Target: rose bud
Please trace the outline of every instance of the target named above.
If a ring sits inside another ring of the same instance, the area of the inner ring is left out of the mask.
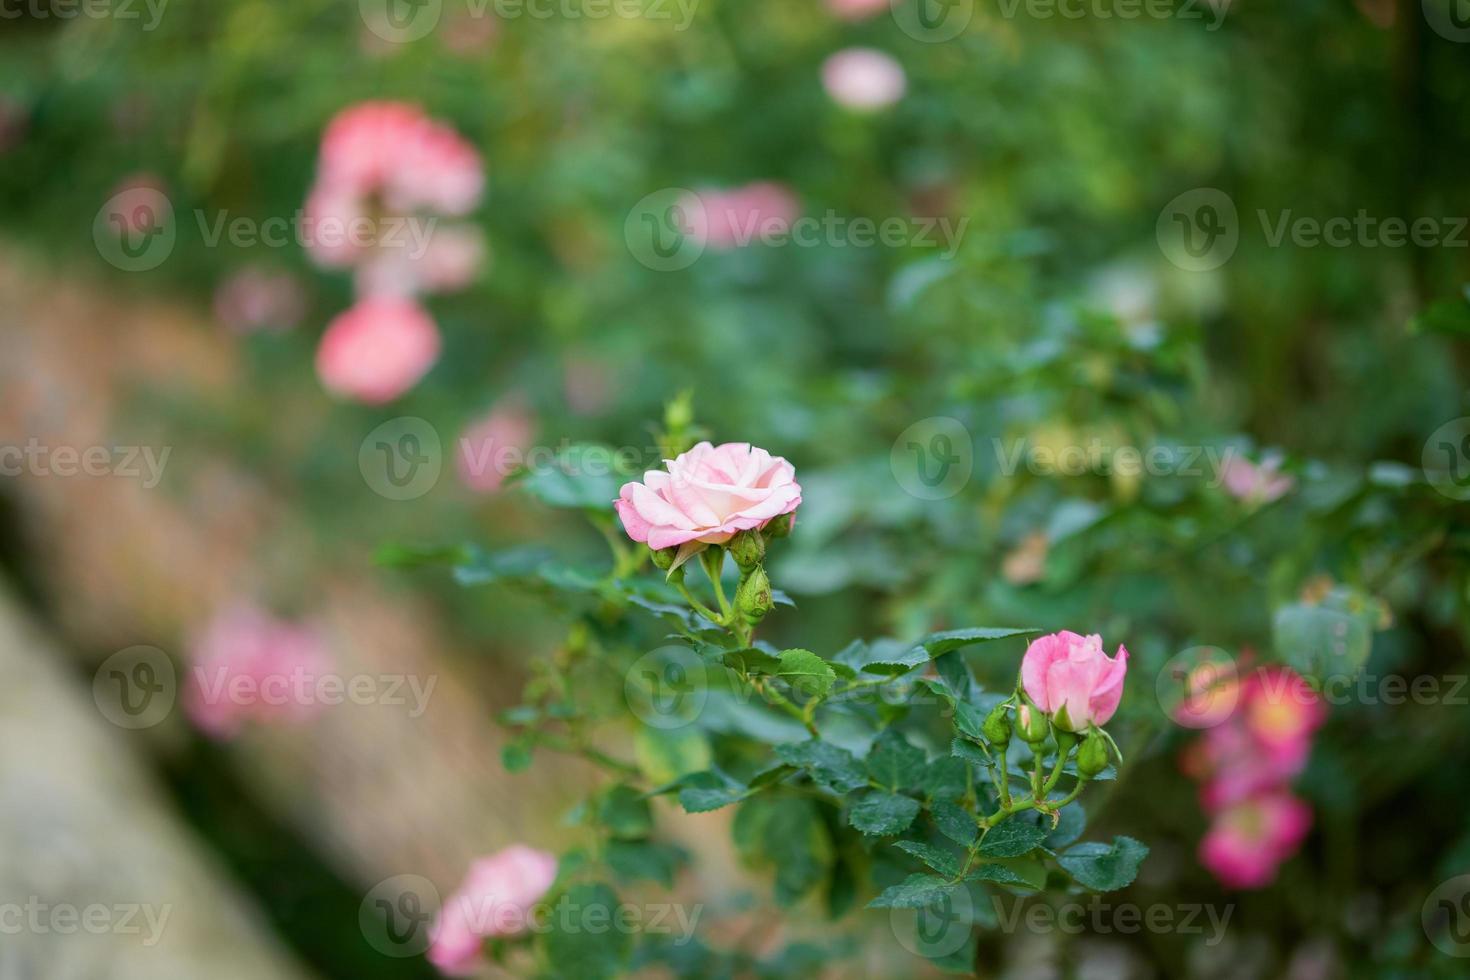
[[[1017,730],[1023,740],[1033,745],[1037,745],[1046,740],[1050,732],[1050,725],[1046,716],[1042,711],[1032,705],[1023,703],[1017,710]]]
[[[774,602],[769,579],[762,566],[756,566],[754,570],[742,580],[736,594],[736,609],[746,622],[753,626],[759,623],[774,606]]]
[[[743,531],[735,536],[727,546],[729,553],[743,572],[748,574],[765,559],[765,545],[760,533],[753,531]]]
[[[1085,636],[1063,631],[1033,640],[1024,655],[1022,667],[1022,687],[1028,697],[1043,711],[1051,715],[1055,724],[1066,731],[1081,732],[1094,725],[1102,725],[1112,718],[1121,700],[1128,655],[1121,645],[1115,658],[1110,658],[1103,652],[1101,639],[1098,635]]]
[[[1004,749],[1010,741],[1012,734],[1012,728],[1008,717],[1007,708],[1003,703],[995,707],[987,716],[982,725],[982,734],[991,744],[1000,749]]]
[[[1106,769],[1109,763],[1109,755],[1106,740],[1098,731],[1093,730],[1087,736],[1078,750],[1076,765],[1079,777],[1086,781],[1094,778]]]

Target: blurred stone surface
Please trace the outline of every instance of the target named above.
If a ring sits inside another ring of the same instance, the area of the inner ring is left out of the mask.
[[[0,980],[197,980],[295,980],[306,977],[276,945],[252,908],[238,897],[198,843],[161,800],[153,778],[131,753],[129,735],[108,723],[96,707],[90,692],[54,644],[27,620],[8,592],[0,588],[0,851]]]

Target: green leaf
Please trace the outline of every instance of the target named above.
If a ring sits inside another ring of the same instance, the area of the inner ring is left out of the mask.
[[[1059,814],[1060,819],[1055,829],[1051,830],[1043,843],[1048,849],[1057,850],[1066,847],[1078,840],[1085,830],[1087,821],[1085,810],[1080,802],[1073,802],[1062,808]]]
[[[852,807],[848,815],[849,824],[865,834],[876,836],[891,836],[902,832],[910,826],[920,811],[920,802],[912,797],[880,791],[874,791],[867,794]]]
[[[776,745],[776,754],[783,762],[809,772],[814,781],[828,790],[841,795],[868,785],[868,779],[859,760],[850,752],[830,743],[814,739],[806,742]]]
[[[708,769],[712,761],[710,746],[704,733],[692,727],[687,726],[679,729],[663,730],[645,727],[638,730],[634,741],[635,757],[639,767],[651,784],[659,785],[673,781],[682,776]]]
[[[985,881],[999,884],[1019,886],[1039,890],[1044,889],[1046,876],[1044,867],[1038,862],[1031,859],[1012,859],[1008,861],[997,861],[984,863],[972,869],[966,876],[966,881]]]
[[[968,811],[954,804],[940,801],[931,806],[931,814],[940,832],[949,839],[965,847],[971,846],[978,837],[979,827],[974,816]]]
[[[888,888],[868,904],[867,908],[923,908],[941,899],[957,886],[945,878],[934,874],[916,874],[910,876],[901,883]]]
[[[961,873],[964,862],[963,855],[924,843],[915,841],[899,841],[894,846],[922,861],[934,871],[951,879],[957,878]]]
[[[1470,335],[1470,305],[1463,297],[1454,300],[1440,301],[1433,304],[1412,318],[1410,329],[1416,332],[1432,332],[1463,336]]]
[[[635,840],[647,837],[653,831],[653,817],[647,798],[636,789],[626,784],[620,784],[607,791],[598,802],[598,818],[600,823],[607,828],[612,837],[623,840]]]
[[[547,506],[607,512],[611,510],[622,484],[631,474],[627,472],[617,472],[611,464],[616,458],[611,448],[581,443],[562,450],[548,464],[513,474],[510,480]]]
[[[1079,883],[1096,891],[1110,891],[1125,887],[1134,881],[1140,865],[1149,853],[1148,847],[1137,840],[1124,836],[1118,836],[1111,846],[1098,842],[1080,843],[1058,857],[1058,864]]]
[[[702,652],[716,653],[720,658],[720,662],[724,665],[743,673],[761,675],[775,675],[781,666],[781,660],[776,656],[762,649],[750,647],[733,650],[722,650],[712,647],[706,647]]]
[[[501,758],[503,766],[508,772],[517,773],[525,771],[530,767],[532,760],[532,751],[529,745],[522,741],[518,740],[504,745],[501,750]]]
[[[935,668],[958,702],[969,702],[978,693],[979,687],[962,655],[957,649],[938,656],[935,660]]]
[[[623,971],[632,947],[632,934],[612,927],[619,901],[615,892],[605,883],[587,883],[573,886],[565,894],[564,903],[574,914],[549,916],[550,927],[542,938],[545,955],[553,976],[561,980],[610,980]]]
[[[744,787],[733,785],[715,788],[687,787],[678,791],[678,799],[684,810],[689,813],[696,813],[712,811],[739,802],[749,794]]]
[[[789,797],[776,799],[774,811],[764,825],[763,843],[766,855],[776,868],[776,901],[784,907],[794,904],[827,878],[827,873],[833,862],[833,850],[830,836],[814,802],[808,799]]]
[[[988,831],[979,849],[981,855],[989,857],[1019,857],[1028,853],[1042,843],[1048,833],[1045,829],[1018,816],[1012,816]]]
[[[468,557],[453,567],[453,578],[459,585],[470,587],[501,582],[508,580],[529,578],[537,574],[542,565],[551,559],[552,552],[536,545],[493,552],[487,552],[477,547],[468,548]]]
[[[917,645],[925,650],[929,658],[938,658],[950,652],[970,645],[1038,633],[1040,629],[1030,628],[1023,629],[1005,628],[974,627],[927,634]]]
[[[937,801],[956,801],[964,798],[969,787],[969,767],[965,760],[951,756],[942,756],[927,765],[922,782],[922,790],[929,799]]]
[[[1379,601],[1352,590],[1338,587],[1318,604],[1297,603],[1281,607],[1275,613],[1273,624],[1274,642],[1284,661],[1298,673],[1320,685],[1335,677],[1353,679],[1361,672],[1370,654],[1372,633],[1381,613]]]
[[[925,766],[926,760],[924,751],[910,744],[896,729],[888,728],[878,736],[868,756],[867,765],[869,776],[878,784],[895,791],[907,788],[916,784]]]
[[[780,652],[780,665],[776,675],[807,696],[815,698],[824,697],[831,689],[837,678],[833,667],[813,652],[802,649],[788,649]]]
[[[374,555],[374,563],[380,567],[391,568],[415,568],[433,566],[455,566],[469,561],[474,553],[472,547],[467,545],[439,546],[426,546],[392,543],[379,546]]]
[[[984,767],[992,765],[993,761],[984,747],[976,742],[965,738],[955,737],[951,743],[951,755],[964,759],[974,765]]]
[[[630,884],[643,880],[653,881],[667,888],[672,888],[676,871],[687,859],[686,853],[674,845],[644,841],[630,841],[614,840],[607,843],[603,859],[621,883]]]

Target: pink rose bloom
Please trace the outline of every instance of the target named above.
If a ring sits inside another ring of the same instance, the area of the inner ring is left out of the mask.
[[[523,461],[534,435],[535,421],[530,412],[514,400],[506,404],[495,407],[488,415],[472,425],[461,435],[456,460],[460,482],[475,493],[494,493],[499,489],[508,473]]]
[[[830,12],[838,18],[849,21],[857,21],[872,17],[889,6],[889,0],[826,0],[826,4]]]
[[[379,247],[359,265],[356,278],[358,296],[385,295],[407,297],[427,293],[452,292],[466,287],[474,280],[485,260],[487,249],[483,233],[477,227],[461,224],[436,227],[422,246],[410,240],[392,247]]]
[[[759,182],[724,191],[709,189],[698,192],[695,196],[698,200],[684,202],[689,232],[693,237],[718,250],[729,250],[788,233],[792,223],[800,215],[800,205],[794,193],[782,184],[771,182]]]
[[[238,271],[217,288],[214,299],[215,317],[229,329],[237,333],[286,330],[297,325],[305,314],[306,298],[299,280],[289,273],[272,271],[256,265]]]
[[[321,382],[331,393],[370,404],[382,404],[394,399],[413,387],[436,361],[441,347],[438,329],[428,314],[412,301],[393,297],[368,297],[334,319],[322,337],[316,356],[316,369]]]
[[[485,184],[483,167],[477,151],[449,126],[429,118],[418,106],[399,102],[366,102],[345,109],[329,123],[322,142],[318,175],[319,186],[338,188],[359,196],[378,194],[387,210],[404,213],[423,209],[456,216],[468,213],[479,203]]]
[[[216,615],[195,644],[192,655],[193,665],[184,696],[184,709],[197,727],[215,739],[235,738],[248,720],[266,723],[298,723],[312,716],[321,705],[313,697],[316,679],[329,669],[329,662],[318,634],[311,628],[286,623],[253,606],[241,605]]]
[[[493,855],[474,861],[461,887],[444,903],[431,930],[427,959],[447,976],[467,976],[473,974],[480,965],[483,940],[492,937],[517,935],[526,929],[533,907],[550,889],[556,879],[557,861],[552,854],[522,845],[513,845]]]
[[[905,72],[898,62],[886,53],[869,48],[849,48],[830,56],[822,66],[823,83],[830,97],[840,105],[858,111],[872,111],[888,107],[899,100],[905,92],[907,85]]]
[[[1052,715],[1055,724],[1067,731],[1081,732],[1094,725],[1102,726],[1113,717],[1121,700],[1129,655],[1121,644],[1114,659],[1103,653],[1101,637],[1096,634],[1084,637],[1066,630],[1033,640],[1023,657],[1022,682],[1026,695],[1043,711]]]
[[[1233,456],[1226,462],[1223,473],[1223,485],[1233,497],[1246,502],[1259,505],[1273,502],[1288,493],[1295,485],[1295,480],[1291,476],[1277,473],[1282,463],[1279,457],[1270,457],[1257,464],[1239,456]]]
[[[1202,808],[1211,813],[1233,806],[1254,796],[1284,788],[1305,768],[1312,747],[1308,739],[1267,748],[1242,724],[1233,721],[1208,731],[1198,750],[1198,776],[1204,780],[1200,793]]]
[[[1200,843],[1199,858],[1221,883],[1230,888],[1249,889],[1263,887],[1274,880],[1278,867],[1297,850],[1312,824],[1312,812],[1306,804],[1285,792],[1277,792],[1241,803],[1219,814]]]
[[[1326,709],[1324,703],[1303,677],[1286,666],[1263,667],[1248,679],[1244,694],[1244,721],[1252,736],[1269,752],[1293,753],[1309,743],[1314,733],[1325,721]]]
[[[643,482],[625,483],[614,506],[629,537],[656,550],[679,546],[681,562],[709,545],[728,542],[738,531],[761,528],[778,516],[794,512],[801,502],[801,487],[795,481],[792,464],[748,443],[727,443],[717,447],[703,441],[672,461],[666,461],[667,471],[648,471]]]

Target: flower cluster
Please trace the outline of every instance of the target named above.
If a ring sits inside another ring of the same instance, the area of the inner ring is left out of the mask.
[[[550,890],[556,879],[557,861],[553,854],[518,844],[473,862],[462,884],[443,905],[431,929],[428,959],[444,974],[450,976],[468,976],[479,972],[484,939],[518,935],[526,930],[532,906]]]
[[[1278,866],[1296,852],[1311,825],[1311,808],[1290,793],[1290,783],[1306,766],[1314,733],[1325,719],[1325,707],[1304,679],[1286,666],[1261,667],[1244,678],[1216,678],[1215,698],[1234,708],[1185,754],[1185,770],[1201,782],[1201,803],[1213,822],[1200,844],[1200,860],[1225,886],[1243,889],[1263,887],[1274,880]]]
[[[195,726],[214,739],[229,739],[238,735],[247,721],[272,723],[305,721],[317,708],[314,703],[286,698],[240,697],[234,692],[243,683],[252,693],[275,687],[286,689],[295,677],[320,675],[329,669],[329,659],[319,634],[311,627],[285,622],[254,606],[238,605],[222,611],[212,619],[194,645],[192,679],[185,692],[184,707]]]
[[[453,129],[426,116],[417,106],[393,102],[366,102],[343,111],[329,125],[323,139],[316,182],[305,205],[308,247],[319,266],[354,269],[358,303],[328,325],[315,362],[324,387],[337,394],[368,403],[390,402],[413,386],[439,357],[440,341],[436,325],[414,299],[421,294],[459,289],[471,281],[485,258],[485,244],[479,231],[469,224],[438,226],[441,216],[462,217],[478,206],[486,181],[478,152]]]

